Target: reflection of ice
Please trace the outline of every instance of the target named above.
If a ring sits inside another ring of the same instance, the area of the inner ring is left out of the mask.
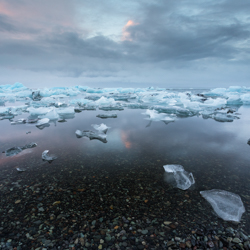
[[[239,195],[229,192],[223,190],[219,190],[213,189],[214,190],[202,191],[200,193],[211,205],[218,216],[227,221],[234,221],[239,222],[243,213],[245,212],[245,209],[241,199]]]
[[[51,121],[47,118],[42,118],[44,119],[38,120],[38,122],[36,124],[37,127],[41,129],[45,127],[48,127],[49,125],[49,121]]]
[[[48,155],[49,150],[45,150],[42,154],[42,158],[44,161],[48,161],[50,164],[53,160],[57,159],[57,157],[53,155]]]
[[[189,173],[186,171],[184,169],[181,165],[166,165],[164,166],[163,166],[166,173],[165,174],[165,180],[169,183],[178,188],[184,190],[188,189],[191,185],[195,183],[195,181],[192,173]]]
[[[95,132],[89,130],[79,131],[81,130],[76,130],[75,135],[76,133],[77,138],[86,137],[87,137],[91,140],[96,139],[102,141],[103,143],[107,143],[106,134],[99,134]]]

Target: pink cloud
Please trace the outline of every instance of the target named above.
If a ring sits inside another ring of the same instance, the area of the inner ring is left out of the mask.
[[[135,23],[134,21],[130,20],[129,20],[125,26],[123,28],[122,32],[122,36],[121,40],[124,41],[131,41],[133,40],[130,33],[128,29],[129,29],[129,27],[138,25],[140,23]]]

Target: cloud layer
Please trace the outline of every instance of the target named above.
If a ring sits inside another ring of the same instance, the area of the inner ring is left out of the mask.
[[[191,1],[187,0],[175,1],[128,1],[119,4],[118,1],[108,0],[103,3],[96,0],[73,1],[55,0],[49,2],[25,0],[15,0],[11,1],[3,0],[0,4],[0,70],[2,77],[0,84],[13,83],[8,81],[20,81],[27,79],[27,74],[34,75],[33,83],[38,85],[45,84],[39,77],[44,77],[50,84],[59,85],[55,82],[55,77],[61,80],[67,78],[68,82],[73,84],[82,81],[96,85],[106,84],[121,85],[128,84],[169,86],[174,87],[188,87],[208,85],[213,86],[217,84],[221,86],[242,84],[247,85],[250,74],[247,70],[247,66],[250,62],[250,16],[248,12],[250,5],[248,0],[237,2],[231,0],[219,1],[207,1],[203,0]],[[12,79],[15,71],[20,79]],[[7,76],[13,71],[12,77]],[[237,74],[240,69],[241,75]]]

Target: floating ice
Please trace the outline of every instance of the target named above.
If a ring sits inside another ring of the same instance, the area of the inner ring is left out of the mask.
[[[224,220],[229,221],[234,221],[239,222],[243,213],[245,212],[245,209],[241,199],[239,195],[226,191],[222,190],[212,189],[214,190],[202,191],[200,193],[211,205],[214,210],[218,216]]]
[[[35,101],[40,101],[42,98],[41,94],[40,96],[40,91],[35,91],[33,92],[32,93],[32,99]]]
[[[37,121],[36,127],[37,126],[41,126],[45,124],[49,123],[50,119],[48,118],[44,118],[42,119]]]
[[[214,116],[214,120],[221,122],[232,122],[236,119],[240,119],[238,117],[233,115],[222,113],[218,113]]]
[[[46,114],[38,117],[41,118],[48,118],[50,120],[57,120],[59,117],[58,113],[57,113],[55,108],[54,108]]]
[[[6,156],[12,156],[16,155],[22,151],[29,148],[33,148],[37,146],[37,144],[35,143],[29,143],[31,144],[27,144],[23,146],[15,147],[10,148],[2,152],[5,153]]]
[[[112,118],[117,118],[117,114],[99,114],[95,117],[103,118],[101,119]]]
[[[172,122],[175,120],[174,118],[166,115],[167,114],[161,113],[156,112],[158,111],[152,110],[146,110],[146,112],[142,114],[144,114],[148,116],[147,120],[148,119],[152,121],[157,121]]]
[[[79,131],[81,130],[76,130],[75,135],[76,133],[77,138],[86,137],[87,137],[91,140],[96,139],[102,141],[103,143],[107,143],[106,134],[99,134],[89,130]]]
[[[19,119],[13,122],[11,122],[11,125],[21,124],[25,124],[26,123],[26,119],[22,118]]]
[[[50,164],[53,160],[57,159],[57,157],[53,155],[48,155],[49,150],[45,150],[42,154],[42,158],[44,161],[48,161]]]
[[[51,111],[53,109],[51,108],[41,107],[37,108],[30,107],[26,109],[28,110],[27,111],[31,114],[29,115],[35,116],[44,115]]]
[[[166,173],[166,177],[165,180],[169,183],[178,188],[184,190],[188,189],[191,185],[195,183],[195,181],[192,173],[188,173],[188,172],[184,170],[183,166],[179,165],[165,165],[163,166]]]
[[[250,138],[247,142],[248,145],[250,145]]]
[[[101,123],[100,125],[94,124],[92,124],[92,127],[100,132],[105,133],[105,135],[110,127],[106,126],[105,124]]]

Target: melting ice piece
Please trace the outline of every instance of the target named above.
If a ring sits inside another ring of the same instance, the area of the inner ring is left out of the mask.
[[[160,121],[169,122],[173,122],[174,120],[173,118],[166,115],[167,114],[159,113],[155,110],[148,110],[150,109],[146,110],[146,112],[142,114],[144,114],[148,116],[147,120],[148,119],[152,121]]]
[[[248,145],[250,145],[250,138],[247,142]]]
[[[95,117],[103,118],[101,119],[112,118],[117,118],[117,114],[99,114]]]
[[[50,164],[53,160],[57,159],[57,157],[53,155],[48,155],[49,150],[45,150],[42,154],[42,158],[44,161],[48,161]]]
[[[180,189],[184,190],[188,189],[191,185],[195,183],[195,181],[192,173],[188,173],[188,172],[184,170],[183,166],[179,165],[163,165],[164,169],[167,174],[166,179],[166,181]]]
[[[22,118],[19,119],[13,122],[11,122],[11,125],[21,124],[25,124],[26,123],[26,119]]]
[[[18,168],[15,169],[19,172],[23,172],[26,171],[26,170]]]
[[[245,208],[239,195],[229,192],[222,190],[212,189],[214,190],[202,191],[200,193],[210,204],[218,216],[224,220],[229,221],[234,221],[239,222],[243,213],[245,212]]]
[[[165,165],[163,166],[165,171],[165,172],[169,173],[173,173],[177,171],[184,171],[184,170],[183,166],[179,165]]]
[[[100,125],[94,124],[90,125],[95,129],[98,130],[98,131],[106,134],[108,130],[110,127],[106,126],[105,124],[101,123]]]
[[[218,121],[219,122],[232,122],[236,119],[239,119],[239,117],[232,115],[222,113],[218,113],[214,116],[214,120]]]
[[[96,139],[102,141],[103,143],[107,143],[106,134],[98,134],[92,131],[88,130],[82,131],[78,130],[77,129],[75,133],[77,137],[77,138],[86,137],[87,137],[91,140]]]
[[[2,152],[5,153],[6,156],[12,156],[16,155],[22,151],[29,148],[33,148],[37,146],[37,144],[35,143],[29,143],[31,144],[27,144],[23,146],[17,147],[13,147],[8,149]]]
[[[40,120],[39,119],[36,125],[38,127],[46,124],[49,123],[50,119],[48,118],[44,118]]]

